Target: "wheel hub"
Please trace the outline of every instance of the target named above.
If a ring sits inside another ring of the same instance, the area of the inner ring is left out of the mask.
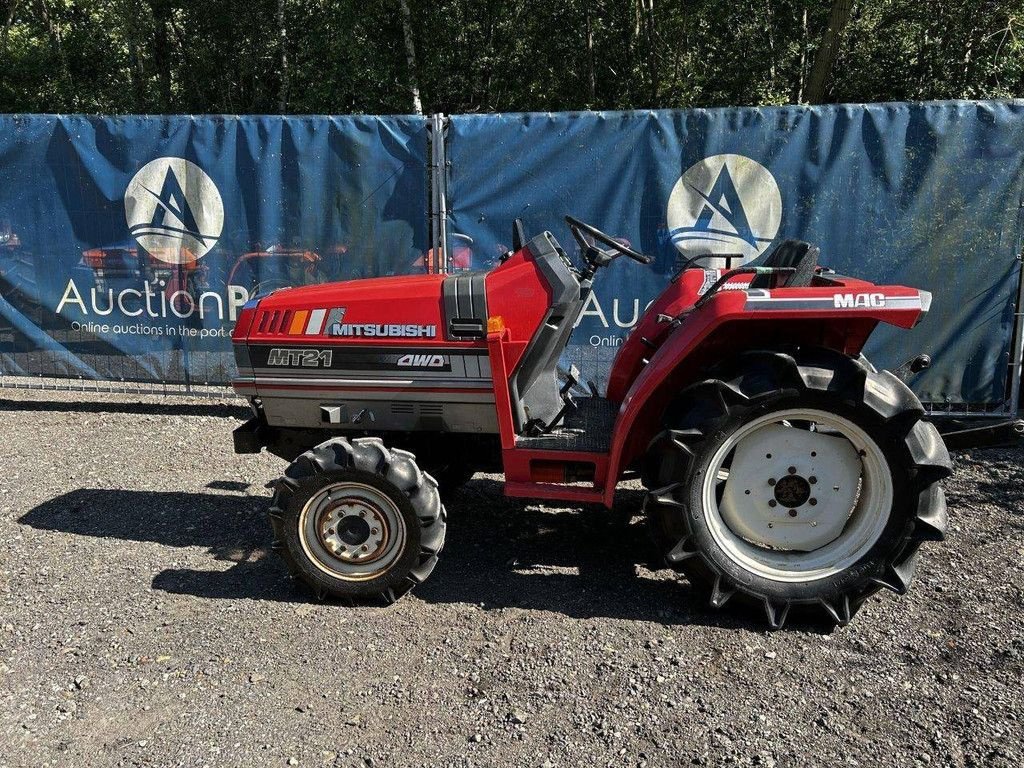
[[[352,500],[333,505],[321,513],[320,525],[322,542],[333,555],[346,562],[368,562],[379,556],[387,543],[387,519],[383,513],[368,502],[361,500]]]
[[[354,546],[364,544],[369,538],[372,530],[364,518],[353,515],[347,515],[341,519],[337,526],[337,536],[346,544]]]
[[[407,537],[406,524],[395,502],[384,492],[374,486],[352,481],[342,481],[323,488],[307,502],[299,518],[301,543],[313,563],[331,576],[349,581],[360,581],[375,578],[389,569],[401,554]]]
[[[774,486],[774,497],[777,503],[787,508],[799,507],[808,502],[811,497],[811,486],[807,479],[797,474],[790,474],[778,480]]]
[[[768,549],[807,552],[823,547],[840,535],[852,512],[858,496],[862,466],[857,450],[849,440],[842,436],[788,426],[777,422],[764,424],[738,437],[719,506],[723,521],[737,535],[749,542]]]

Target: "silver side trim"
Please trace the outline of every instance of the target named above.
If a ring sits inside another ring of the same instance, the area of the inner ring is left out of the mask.
[[[313,389],[318,386],[343,387],[369,387],[385,389],[392,389],[398,387],[408,389],[430,389],[440,387],[473,391],[492,391],[492,386],[490,380],[471,380],[463,378],[418,380],[405,378],[382,378],[375,379],[363,378],[301,377],[240,376],[233,379],[236,384],[267,385],[285,385]]]
[[[922,300],[921,296],[909,297],[885,297],[885,305],[876,307],[836,307],[834,296],[822,297],[772,297],[768,295],[748,295],[744,307],[745,311],[772,310],[784,309],[789,310],[815,310],[828,309],[856,311],[861,310],[917,310],[922,309]]]

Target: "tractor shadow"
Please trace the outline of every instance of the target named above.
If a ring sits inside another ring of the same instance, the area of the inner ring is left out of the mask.
[[[88,413],[92,414],[113,413],[132,415],[175,416],[197,416],[231,418],[243,420],[251,415],[250,409],[243,404],[217,401],[206,403],[189,403],[169,402],[161,403],[111,400],[103,397],[110,394],[101,391],[96,393],[88,392],[79,393],[80,400],[70,401],[15,399],[0,398],[0,411],[22,411],[68,413]],[[95,400],[87,399],[95,393]],[[145,393],[141,393],[137,396],[150,396]]]
[[[750,627],[750,617],[730,611],[711,613],[702,594],[668,572],[650,564],[656,558],[640,514],[641,492],[624,490],[614,512],[504,498],[499,481],[482,478],[471,482],[445,500],[449,512],[447,541],[434,574],[414,592],[416,597],[431,604],[473,604],[487,610],[515,607],[559,613],[574,618],[616,618],[672,624],[700,624],[727,627]],[[233,564],[225,569],[166,568],[152,579],[153,589],[208,599],[252,599],[299,603],[315,602],[302,586],[287,579],[283,564],[269,552],[271,537],[266,515],[267,497],[239,495],[245,489],[215,480],[206,487],[226,492],[199,493],[80,489],[59,496],[27,512],[18,522],[33,528],[92,537],[156,543],[173,548],[204,548],[214,560]]]
[[[54,498],[32,509],[20,518],[19,522],[37,529],[98,538],[157,543],[170,548],[204,548],[216,561],[233,563],[227,570],[166,569],[154,576],[153,589],[208,598],[242,599],[249,598],[302,602],[305,598],[284,577],[284,571],[270,554],[270,535],[266,515],[267,497],[237,495],[244,489],[241,485],[225,481],[213,481],[206,486],[212,489],[233,490],[237,493],[196,493],[141,491],[106,489],[79,489]]]
[[[661,569],[640,512],[644,494],[638,491],[620,491],[616,508],[611,511],[596,507],[505,498],[500,482],[480,477],[447,497],[448,531],[445,548],[431,578],[416,589],[416,596],[430,603],[472,603],[486,610],[515,607],[556,612],[575,618],[605,617],[673,623],[718,623],[721,618],[708,615],[700,599],[685,581],[680,581]]]

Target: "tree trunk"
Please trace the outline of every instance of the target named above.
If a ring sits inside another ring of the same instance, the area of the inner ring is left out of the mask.
[[[589,102],[588,107],[593,108],[596,98],[596,84],[595,71],[594,48],[591,13],[589,5],[586,11],[586,38],[588,65],[588,84]]]
[[[170,22],[172,13],[171,0],[150,0],[154,22],[153,57],[157,70],[159,101],[156,109],[165,114],[172,112],[172,77],[171,70],[173,58],[170,36]]]
[[[646,53],[648,74],[651,87],[651,106],[655,108],[658,104],[660,85],[660,76],[657,58],[655,15],[655,0],[641,0],[644,12],[644,22],[646,41]]]
[[[10,28],[13,24],[14,17],[21,0],[10,0],[10,7],[6,17],[5,23],[2,32],[2,39],[0,39],[0,53],[6,55],[8,49]]]
[[[972,96],[968,92],[968,88],[971,81],[970,75],[974,51],[975,40],[979,31],[979,27],[976,21],[970,27],[970,31],[967,36],[965,50],[962,61],[962,74],[960,88],[960,98],[966,99]]]
[[[423,111],[416,70],[416,60],[410,9],[407,0],[399,0],[401,10],[406,57],[409,70],[409,86],[411,94],[414,114],[422,115]]]
[[[60,30],[51,17],[47,0],[39,0],[40,14],[48,33],[50,41],[56,52],[60,63],[62,78],[68,89],[68,95],[72,108],[77,104],[77,100],[67,58],[63,46]]]
[[[285,14],[285,0],[277,0],[277,20],[279,36],[280,56],[280,87],[278,103],[278,112],[284,115],[288,109],[288,97],[290,85],[290,79],[287,42],[287,32]]]
[[[806,102],[811,103],[819,103],[823,100],[833,67],[838,54],[842,36],[851,14],[853,0],[833,0],[828,22],[828,26],[824,34],[813,65],[806,91]]]
[[[799,76],[799,82],[795,101],[798,103],[804,103],[804,92],[806,83],[807,71],[807,57],[808,35],[808,12],[805,5],[802,15],[802,30],[803,34],[800,59]]]

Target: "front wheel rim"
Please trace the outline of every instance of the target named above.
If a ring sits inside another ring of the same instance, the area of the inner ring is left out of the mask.
[[[357,582],[376,578],[387,572],[401,556],[406,544],[407,530],[405,519],[396,503],[383,491],[373,486],[358,482],[344,481],[328,485],[316,492],[304,505],[298,519],[299,539],[305,555],[319,570],[334,578]]]
[[[742,425],[720,446],[711,459],[702,487],[703,516],[714,541],[729,559],[752,574],[774,581],[800,583],[823,579],[846,570],[864,557],[880,538],[890,519],[893,499],[893,482],[888,462],[881,448],[858,424],[834,413],[809,408],[794,408],[768,413]]]

